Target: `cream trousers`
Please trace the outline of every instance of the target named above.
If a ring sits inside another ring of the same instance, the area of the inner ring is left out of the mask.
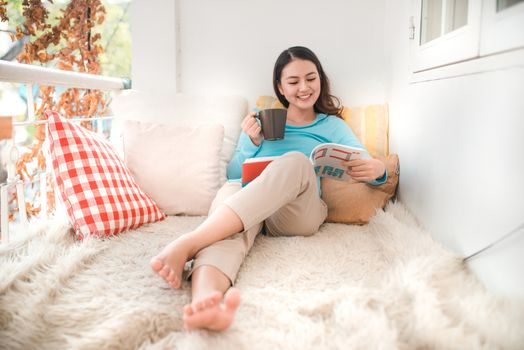
[[[195,257],[192,267],[192,271],[203,265],[210,265],[216,267],[228,277],[233,285],[240,267],[247,254],[251,248],[257,235],[263,229],[268,236],[291,236],[295,235],[308,236],[317,232],[327,215],[327,205],[320,199],[316,176],[312,165],[307,157],[299,152],[289,152],[270,163],[262,174],[243,188],[239,182],[227,182],[218,192],[210,208],[210,214],[221,204],[227,205],[240,217],[245,230],[221,241],[215,243],[199,251]]]

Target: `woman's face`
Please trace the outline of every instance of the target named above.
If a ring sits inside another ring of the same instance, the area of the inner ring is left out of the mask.
[[[278,85],[280,93],[284,96],[289,103],[289,107],[296,108],[300,110],[308,110],[312,109],[320,94],[321,87],[319,74],[314,63],[308,60],[294,59],[283,68],[281,75],[280,83]]]

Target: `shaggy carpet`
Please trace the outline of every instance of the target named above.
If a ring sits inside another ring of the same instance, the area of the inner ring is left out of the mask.
[[[73,240],[67,224],[55,221],[43,224],[0,249],[0,349],[337,349],[524,349],[524,307],[521,301],[500,299],[489,294],[459,258],[433,241],[428,233],[421,229],[401,204],[396,203],[379,212],[367,226],[326,224],[312,237],[273,238],[260,235],[240,272],[237,285],[242,295],[242,302],[232,327],[223,333],[203,331],[186,332],[182,330],[181,308],[191,299],[188,282],[179,290],[169,290],[162,279],[153,274],[148,265],[149,258],[174,238],[198,225],[203,217],[170,217],[165,221],[107,239],[88,239],[80,243]]]

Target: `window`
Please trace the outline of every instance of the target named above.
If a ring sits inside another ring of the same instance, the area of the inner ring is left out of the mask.
[[[468,6],[468,0],[453,0],[447,1],[438,0],[434,1],[430,0],[422,0],[422,11],[420,29],[421,27],[420,43],[421,45],[446,34],[463,27],[467,24]]]
[[[524,0],[484,0],[482,28],[480,47],[480,55],[486,55],[509,50],[519,48],[524,48]]]
[[[411,18],[412,34],[411,52],[413,65],[411,70],[415,73],[473,59],[492,54],[524,47],[524,0],[415,0],[414,16]]]

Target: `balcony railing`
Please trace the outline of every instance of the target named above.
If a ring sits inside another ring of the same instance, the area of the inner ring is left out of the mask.
[[[44,120],[36,121],[34,117],[34,99],[32,93],[32,87],[36,84],[51,86],[108,91],[118,91],[131,88],[130,80],[118,78],[101,76],[83,73],[79,73],[4,61],[0,61],[0,81],[26,85],[27,97],[27,120],[23,122],[11,122],[15,134],[17,128],[48,123]],[[27,229],[28,221],[25,197],[25,188],[27,181],[23,182],[16,173],[16,162],[18,158],[18,151],[13,137],[8,141],[7,164],[7,181],[0,184],[0,242],[8,242],[10,238],[9,215],[9,202],[8,195],[10,189],[16,188],[16,194],[19,216],[19,226],[21,230]],[[46,171],[39,173],[41,208],[40,212],[43,217],[47,216],[47,192]],[[74,121],[96,121],[97,129],[101,130],[102,121],[113,117],[98,117],[87,118],[75,118]]]

